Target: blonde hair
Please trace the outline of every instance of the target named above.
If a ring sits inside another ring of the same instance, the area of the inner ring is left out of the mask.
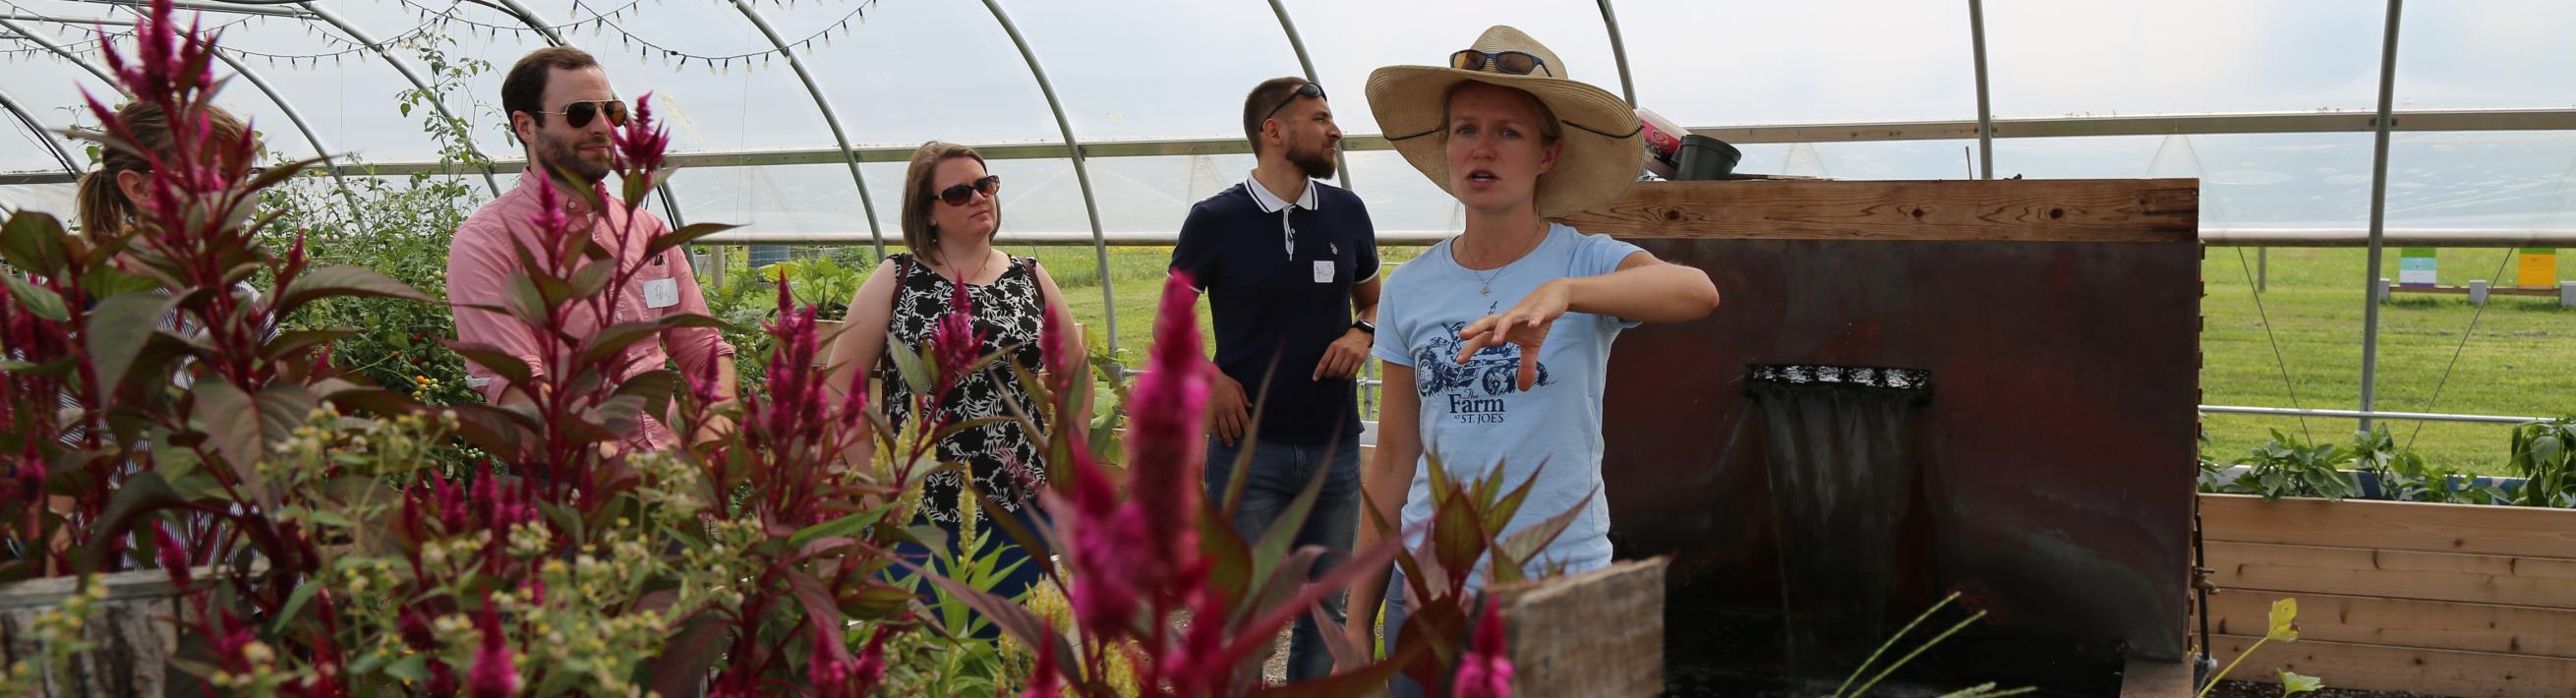
[[[76,195],[76,215],[81,230],[92,234],[128,225],[138,217],[138,207],[126,195],[116,180],[122,172],[150,172],[150,162],[140,155],[111,148],[101,148],[102,164],[100,169],[84,175],[79,182]],[[132,134],[136,145],[166,159],[177,157],[175,139],[167,116],[158,104],[134,101],[117,109],[117,118]],[[241,139],[246,129],[242,122],[225,110],[208,105],[203,113],[209,124],[212,143],[227,143]]]
[[[961,158],[972,158],[982,165],[985,161],[978,152],[969,146],[938,141],[930,141],[921,146],[911,158],[906,174],[900,220],[903,242],[917,258],[940,263],[935,242],[937,234],[931,220],[931,206],[937,202],[936,191],[931,189],[937,166],[946,161]],[[1000,202],[996,198],[994,214],[997,233],[1001,215]]]

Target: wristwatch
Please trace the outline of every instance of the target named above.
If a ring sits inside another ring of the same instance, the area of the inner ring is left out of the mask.
[[[1353,328],[1374,336],[1376,329],[1375,325],[1366,320],[1355,320],[1352,325]]]

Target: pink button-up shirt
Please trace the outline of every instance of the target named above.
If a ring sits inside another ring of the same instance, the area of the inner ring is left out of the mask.
[[[458,229],[451,246],[447,270],[447,289],[460,341],[487,344],[518,356],[543,376],[538,335],[518,318],[469,305],[507,306],[508,290],[523,273],[512,240],[536,250],[536,230],[529,219],[539,211],[539,190],[549,179],[532,173],[520,178],[518,185],[480,208]],[[708,308],[686,255],[675,247],[649,259],[642,252],[649,240],[668,231],[667,225],[649,212],[640,211],[626,240],[618,239],[629,214],[613,203],[604,216],[573,214],[574,227],[588,226],[595,243],[616,254],[625,269],[642,269],[626,287],[616,289],[610,319],[604,323],[585,305],[577,305],[566,328],[573,337],[589,337],[607,325],[651,320],[672,313],[708,314]],[[636,342],[616,356],[612,385],[663,367],[673,357],[686,375],[701,375],[716,358],[734,356],[735,350],[712,328],[678,328],[663,331],[656,341]],[[647,416],[634,445],[656,451],[679,443],[672,431],[655,416]],[[492,372],[468,360],[468,381],[489,401],[497,403],[507,385]],[[658,309],[647,304],[646,285],[666,279],[676,283],[677,302]],[[559,192],[558,200],[579,201],[579,197]]]

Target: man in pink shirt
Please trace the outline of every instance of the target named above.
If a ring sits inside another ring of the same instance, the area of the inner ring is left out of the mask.
[[[473,306],[506,306],[510,288],[524,275],[512,242],[540,250],[530,216],[539,212],[540,187],[595,187],[612,171],[611,134],[626,118],[626,105],[616,97],[602,69],[590,55],[576,48],[556,47],[534,51],[517,62],[503,80],[502,103],[517,138],[525,146],[529,165],[514,188],[478,209],[455,233],[448,262],[446,283],[460,341],[490,345],[520,357],[542,376],[540,337],[519,319]],[[566,331],[581,342],[608,325],[651,320],[672,313],[709,312],[686,255],[676,248],[648,257],[642,252],[650,239],[668,232],[667,225],[647,211],[635,211],[631,227],[626,210],[612,203],[605,212],[588,211],[584,199],[559,188],[555,199],[567,204],[574,229],[588,229],[595,243],[614,254],[627,269],[641,269],[626,287],[615,289],[610,317],[604,321],[585,308],[573,313]],[[619,353],[610,376],[613,384],[662,367],[673,358],[685,375],[713,375],[725,400],[735,396],[734,349],[712,328],[667,329],[654,340],[635,343]],[[527,401],[491,370],[468,361],[468,382],[494,404]],[[630,447],[657,451],[680,445],[675,435],[653,414],[627,442]],[[578,177],[579,182],[548,174],[559,169]],[[616,202],[614,194],[603,192],[603,200]]]

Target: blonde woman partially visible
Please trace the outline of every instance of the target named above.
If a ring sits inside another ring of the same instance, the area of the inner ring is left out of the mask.
[[[140,220],[135,201],[149,197],[150,162],[136,154],[102,148],[102,169],[83,175],[77,188],[76,211],[79,229],[88,233],[130,225]],[[129,128],[138,145],[165,158],[176,158],[176,145],[166,115],[158,105],[137,101],[123,106],[117,110],[119,120]],[[222,109],[209,106],[205,112],[214,142],[229,142],[239,139],[245,131],[244,123]]]
[[[109,230],[120,230],[140,222],[140,212],[135,202],[150,195],[150,161],[140,155],[103,147],[101,169],[82,175],[76,190],[76,225],[81,234],[90,235]],[[165,113],[158,105],[135,101],[117,109],[118,119],[127,126],[137,145],[165,159],[177,158],[176,143]],[[211,139],[217,142],[237,141],[247,131],[243,123],[226,111],[209,106],[204,113],[209,123]],[[48,506],[67,517],[77,509],[75,499],[65,496],[48,496]],[[68,526],[48,544],[57,552],[69,550]],[[235,290],[257,297],[256,290],[242,283]],[[78,407],[78,403],[65,394],[61,407]],[[162,322],[165,329],[178,323],[175,317],[165,317]],[[187,381],[184,372],[173,378],[183,384]]]

